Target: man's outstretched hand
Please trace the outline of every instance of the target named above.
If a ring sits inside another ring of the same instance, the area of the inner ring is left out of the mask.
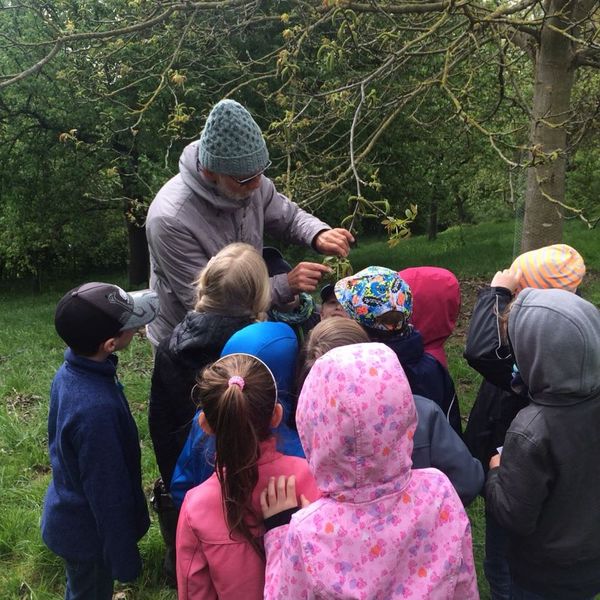
[[[287,275],[290,289],[293,294],[297,294],[301,292],[306,292],[310,293],[316,290],[320,280],[323,275],[333,272],[330,268],[322,264],[309,262],[301,262],[292,269]]]
[[[347,257],[350,251],[350,244],[355,242],[353,235],[348,230],[341,228],[335,228],[328,230],[324,230],[317,235],[313,242],[314,247],[320,254]]]

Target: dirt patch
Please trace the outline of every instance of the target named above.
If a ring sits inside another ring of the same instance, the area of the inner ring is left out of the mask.
[[[25,393],[19,393],[14,388],[12,392],[5,400],[6,407],[8,412],[20,418],[26,418],[31,416],[35,411],[43,400],[42,396]]]
[[[34,465],[30,467],[31,471],[35,473],[37,475],[43,475],[47,474],[51,472],[51,468],[50,465],[46,464],[45,465],[39,464],[34,464]]]
[[[471,318],[478,291],[483,287],[489,284],[489,279],[476,278],[478,279],[459,279],[461,294],[461,308],[459,318],[453,336],[463,339],[465,338],[467,329]]]

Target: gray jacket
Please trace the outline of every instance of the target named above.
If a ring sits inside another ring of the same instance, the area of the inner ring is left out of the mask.
[[[276,190],[272,181],[265,177],[261,177],[261,186],[243,201],[233,200],[220,196],[215,188],[199,174],[197,162],[197,141],[184,148],[179,164],[179,174],[170,179],[161,189],[150,206],[146,222],[146,231],[150,253],[150,287],[157,292],[160,302],[160,314],[148,327],[149,336],[154,345],[169,334],[195,304],[195,293],[193,282],[209,259],[231,242],[245,242],[262,251],[264,232],[282,241],[309,246],[318,233],[329,228],[327,224],[308,214]],[[282,305],[293,299],[287,280],[287,274],[272,277],[273,302]]]
[[[509,336],[520,373],[530,392],[531,404],[519,412],[508,429],[499,468],[490,470],[486,486],[487,508],[510,533],[509,560],[513,577],[523,588],[545,596],[564,599],[588,597],[600,592],[600,480],[598,474],[600,455],[600,313],[592,304],[567,291],[526,289],[519,294],[509,317]]]
[[[435,467],[444,473],[450,480],[465,506],[471,503],[482,489],[484,482],[484,473],[480,461],[472,457],[469,451],[460,437],[452,427],[442,409],[433,401],[418,395],[413,395],[418,418],[417,428],[414,434],[412,457],[413,469]]]

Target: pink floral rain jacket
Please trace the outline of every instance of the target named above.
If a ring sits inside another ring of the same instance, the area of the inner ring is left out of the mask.
[[[297,425],[309,464],[324,497],[294,514],[289,525],[276,528],[266,534],[267,565],[265,598],[305,599],[318,598],[387,600],[393,598],[470,600],[479,598],[473,561],[470,525],[460,500],[446,476],[432,468],[411,471],[412,438],[416,427],[416,413],[409,384],[394,352],[383,344],[370,343],[335,348],[317,361],[306,379],[297,407]]]

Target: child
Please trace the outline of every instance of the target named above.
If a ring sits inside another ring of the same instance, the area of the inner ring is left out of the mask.
[[[295,404],[291,401],[298,350],[297,338],[292,328],[284,323],[258,322],[247,326],[234,334],[224,346],[221,356],[240,353],[251,354],[264,362],[274,375],[277,386],[278,400],[283,408],[283,417],[280,424],[274,431],[277,442],[277,450],[286,455],[304,457],[304,453],[296,430],[291,428],[288,422]],[[202,430],[198,422],[199,411],[194,418],[186,443],[177,461],[170,487],[174,503],[179,508],[188,490],[210,477],[214,471],[214,436],[207,436]]]
[[[198,300],[194,311],[190,311],[169,337],[159,345],[156,355],[150,395],[149,416],[150,431],[159,468],[163,481],[167,486],[171,479],[173,468],[185,439],[196,408],[190,394],[197,374],[203,367],[218,358],[225,343],[233,333],[251,323],[264,317],[270,305],[270,286],[266,267],[261,255],[251,246],[240,242],[227,246],[211,259],[200,275],[197,284]]]
[[[366,330],[371,340],[383,342],[395,351],[408,379],[413,393],[429,398],[438,404],[446,416],[453,429],[460,435],[462,431],[460,413],[453,382],[446,368],[433,357],[425,353],[421,334],[408,322],[412,312],[412,296],[410,288],[395,271],[382,267],[372,266],[337,282],[335,286],[335,294],[345,311]]]
[[[515,259],[510,269],[497,272],[489,286],[480,290],[476,304],[470,321],[465,352],[465,357],[471,366],[478,371],[490,382],[508,391],[512,391],[513,367],[514,362],[508,343],[499,336],[499,319],[506,307],[518,292],[526,287],[531,287],[539,289],[552,288],[576,292],[582,281],[585,274],[585,265],[582,257],[575,249],[565,244],[557,244],[524,253]]]
[[[519,377],[515,377],[513,355],[508,341],[500,334],[504,311],[518,291],[528,285],[563,288],[572,292],[576,291],[585,273],[585,265],[581,256],[575,249],[563,244],[558,244],[525,253],[516,258],[510,269],[497,272],[490,285],[480,290],[470,321],[464,354],[470,366],[476,369],[484,377],[469,417],[464,438],[472,454],[480,460],[486,470],[490,459],[504,443],[506,432],[519,411],[529,404],[527,389],[517,387]],[[508,549],[508,534],[496,521],[490,513],[486,511],[486,530],[484,571],[489,583],[493,600],[509,600],[511,596],[511,580],[506,556]]]
[[[261,495],[261,505],[268,529],[265,539],[267,558],[265,598],[410,598],[414,599],[435,598],[470,600],[478,598],[469,522],[459,498],[445,475],[433,468],[412,470],[411,456],[416,425],[416,414],[410,386],[394,352],[382,343],[369,343],[335,348],[317,360],[306,379],[299,398],[297,419],[298,429],[309,464],[323,497],[302,509],[290,518],[290,510],[297,505],[295,481],[271,480]]]
[[[174,579],[174,558],[172,554],[175,541],[176,514],[169,495],[169,488],[176,462],[185,442],[197,408],[191,394],[198,371],[218,358],[224,345],[232,334],[249,324],[263,318],[270,305],[271,295],[267,269],[261,255],[250,245],[241,243],[229,244],[209,261],[196,282],[198,298],[194,312],[190,311],[169,337],[159,344],[156,354],[151,386],[149,408],[149,429],[162,481],[156,483],[154,497],[162,532],[167,548],[165,571],[167,577]]]
[[[422,336],[425,352],[435,357],[447,369],[448,363],[444,347],[445,342],[454,330],[460,309],[461,300],[459,283],[456,277],[451,271],[440,267],[425,266],[402,269],[399,273],[400,277],[409,285],[413,298],[413,310],[410,321]]]
[[[335,316],[349,318],[349,316],[345,311],[337,299],[335,293],[334,284],[328,283],[321,288],[320,292],[321,302],[320,315],[321,321]]]
[[[481,463],[473,457],[461,439],[450,426],[438,405],[423,396],[413,395],[418,419],[417,428],[414,435],[412,457],[413,468],[435,467],[444,473],[450,480],[465,506],[474,500],[482,488],[484,481],[484,475]],[[368,336],[359,324],[348,318],[333,317],[322,322],[312,330],[304,351],[305,359],[302,374],[302,383],[317,359],[333,348],[353,344],[370,342]]]
[[[215,473],[205,482],[187,493],[181,510],[177,533],[177,572],[179,600],[206,598],[258,600],[263,597],[265,563],[262,542],[262,519],[259,496],[271,476],[286,472],[295,475],[299,491],[312,500],[320,495],[304,458],[284,456],[276,451],[271,429],[277,427],[282,417],[282,406],[277,401],[277,390],[274,376],[262,361],[247,354],[231,354],[206,368],[198,382],[203,411],[198,420],[206,433],[215,436],[216,448]]]
[[[148,510],[141,483],[141,456],[137,429],[116,374],[117,358],[113,353],[128,346],[136,330],[148,323],[156,316],[158,307],[156,294],[147,291],[128,294],[115,285],[93,282],[74,288],[59,301],[55,315],[55,329],[66,344],[65,361],[56,374],[52,383],[48,423],[48,436],[52,478],[45,498],[41,526],[42,536],[47,546],[65,560],[67,582],[65,600],[89,598],[108,600],[112,599],[113,581],[131,582],[139,575],[142,565],[137,543],[149,527]]]
[[[508,555],[512,580],[512,599],[540,599],[583,600],[600,593],[600,521],[598,514],[599,479],[595,476],[600,459],[600,438],[597,431],[600,418],[600,312],[592,304],[565,290],[545,290],[525,289],[517,297],[508,315],[508,334],[520,374],[529,391],[530,404],[519,412],[509,427],[501,455],[492,456],[486,487],[487,507],[500,524],[509,531],[510,543]]]

